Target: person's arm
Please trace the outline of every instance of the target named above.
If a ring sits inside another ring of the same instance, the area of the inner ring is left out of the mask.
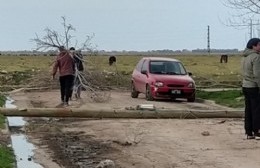
[[[253,64],[253,73],[255,81],[260,89],[260,55],[256,55],[253,60],[252,62]]]
[[[59,63],[58,56],[54,64],[52,74],[53,79],[54,79],[57,72],[59,65]]]

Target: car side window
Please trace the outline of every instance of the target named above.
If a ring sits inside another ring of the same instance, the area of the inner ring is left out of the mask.
[[[144,60],[144,62],[142,66],[141,71],[148,71],[148,60]]]
[[[187,74],[186,70],[183,65],[183,64],[179,62],[179,65],[180,73],[184,75],[185,74]]]
[[[140,60],[137,65],[136,68],[137,71],[141,72],[141,70],[144,60]]]

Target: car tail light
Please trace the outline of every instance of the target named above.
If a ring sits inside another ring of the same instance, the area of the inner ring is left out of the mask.
[[[195,88],[195,84],[192,82],[191,81],[188,85],[189,88]]]
[[[158,81],[153,84],[157,87],[161,87],[164,86],[163,82],[160,82]]]

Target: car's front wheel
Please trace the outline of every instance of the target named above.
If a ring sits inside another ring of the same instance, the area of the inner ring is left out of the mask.
[[[154,99],[152,95],[150,86],[148,84],[146,87],[146,100],[151,101],[155,100]]]
[[[139,92],[137,91],[136,90],[133,82],[132,81],[131,88],[131,97],[134,98],[138,98]]]

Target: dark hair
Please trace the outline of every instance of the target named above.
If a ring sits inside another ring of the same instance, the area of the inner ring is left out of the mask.
[[[70,50],[75,50],[75,48],[74,47],[70,47],[69,51]]]
[[[260,41],[260,39],[258,38],[253,38],[249,40],[247,44],[246,48],[251,49],[253,49],[253,46],[257,46],[257,45]]]
[[[63,46],[59,46],[59,50],[62,51],[66,50],[65,49],[65,47]]]

